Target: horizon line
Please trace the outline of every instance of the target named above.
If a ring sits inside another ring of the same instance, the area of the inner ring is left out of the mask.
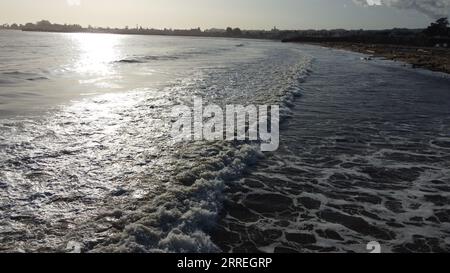
[[[370,31],[400,29],[419,30],[427,28],[429,26],[426,26],[419,28],[400,27],[384,28],[324,28],[284,29],[279,29],[276,25],[271,29],[247,29],[236,26],[218,27],[211,27],[207,28],[197,27],[188,27],[182,28],[166,27],[160,28],[148,26],[144,26],[139,24],[132,26],[127,26],[127,25],[119,27],[103,26],[96,26],[89,24],[83,24],[71,23],[63,22],[65,23],[52,22],[46,19],[41,19],[41,20],[34,22],[19,23],[15,22],[9,23],[1,23],[0,28],[7,26],[11,27],[11,26],[15,24],[18,26],[24,26],[28,24],[36,24],[43,21],[47,21],[54,25],[71,26],[80,26],[84,29],[102,29],[125,30],[127,29],[132,30],[144,29],[149,30],[194,30],[199,29],[203,31],[214,30],[224,30],[224,32],[227,28],[238,29],[245,31],[275,31],[273,30],[282,31],[306,31],[313,30],[318,31],[325,30],[330,31],[335,30],[339,30],[354,31],[363,30]],[[436,20],[430,20],[430,23],[434,22]],[[447,16],[442,18],[448,18]]]

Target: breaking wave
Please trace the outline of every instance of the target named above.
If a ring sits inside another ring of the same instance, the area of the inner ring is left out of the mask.
[[[176,105],[192,103],[193,97],[202,97],[205,103],[213,103],[222,106],[229,104],[281,104],[283,116],[288,116],[290,104],[296,95],[302,78],[307,75],[311,59],[293,46],[267,42],[249,42],[241,47],[234,46],[235,42],[224,41],[232,46],[214,46],[205,54],[194,50],[186,51],[197,66],[178,74],[166,86],[155,88],[137,88],[128,92],[104,94],[85,98],[51,111],[44,118],[28,119],[5,119],[0,121],[0,163],[3,167],[0,172],[1,250],[15,251],[152,252],[217,252],[221,251],[211,240],[210,235],[220,212],[227,183],[238,178],[263,155],[255,143],[235,142],[211,142],[175,143],[170,137],[171,109]],[[135,63],[144,69],[146,62]]]

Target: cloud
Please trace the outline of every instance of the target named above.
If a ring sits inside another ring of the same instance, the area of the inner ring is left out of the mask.
[[[411,9],[416,10],[427,15],[432,18],[448,17],[450,11],[450,0],[352,0],[356,3],[365,6],[381,6],[381,5],[403,9]]]
[[[66,0],[67,4],[70,6],[80,6],[81,4],[81,0]]]

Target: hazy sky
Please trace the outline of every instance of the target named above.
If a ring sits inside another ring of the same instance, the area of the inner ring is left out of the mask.
[[[427,8],[437,10],[441,13],[448,15],[449,0],[299,0],[0,0],[0,23],[19,23],[34,22],[44,19],[59,23],[76,23],[85,25],[121,27],[141,25],[145,27],[167,28],[188,28],[199,27],[204,28],[233,26],[248,29],[269,29],[275,26],[282,29],[357,28],[369,28],[373,29],[397,27],[424,27],[433,20],[428,15]]]

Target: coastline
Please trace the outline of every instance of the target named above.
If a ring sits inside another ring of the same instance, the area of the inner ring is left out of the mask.
[[[217,38],[229,38],[244,39],[267,40],[277,41],[282,39],[271,32],[257,31],[244,31],[237,33],[218,32],[208,31],[201,31],[197,29],[183,30],[174,30],[170,29],[166,30],[154,29],[126,29],[98,28],[100,29],[79,28],[70,30],[48,29],[5,29],[0,27],[0,31],[15,31],[45,33],[79,33],[102,34],[130,35],[153,36],[162,36],[185,37]]]
[[[377,44],[348,43],[346,42],[323,42],[321,43],[313,43],[316,45],[332,48],[345,50],[367,54],[375,58],[384,58],[395,61],[401,61],[410,64],[415,68],[422,68],[437,72],[442,72],[450,74],[450,48],[427,47],[405,46],[399,45]]]

